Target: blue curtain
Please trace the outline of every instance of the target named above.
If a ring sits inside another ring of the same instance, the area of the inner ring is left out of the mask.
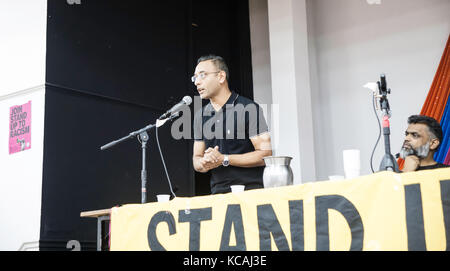
[[[434,157],[435,161],[439,162],[440,163],[444,163],[444,161],[449,151],[450,145],[450,96],[447,101],[445,109],[442,118],[440,122],[444,135],[443,140],[439,149],[438,152],[435,153]]]

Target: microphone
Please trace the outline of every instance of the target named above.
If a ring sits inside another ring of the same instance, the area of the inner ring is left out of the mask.
[[[191,104],[192,103],[192,99],[190,96],[187,96],[183,97],[182,101],[181,101],[175,105],[165,113],[159,117],[159,121],[160,120],[170,117],[173,114],[179,111],[180,111],[181,108],[186,105],[187,106]]]
[[[380,91],[383,93],[387,92],[386,87],[387,89],[386,79],[385,74],[381,74],[380,77]]]

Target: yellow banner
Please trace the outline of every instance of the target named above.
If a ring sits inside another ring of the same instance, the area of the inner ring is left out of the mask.
[[[235,193],[187,198],[176,198],[170,202],[127,205],[112,209],[111,218],[111,250],[206,250],[210,251],[225,250],[374,250],[450,250],[450,169],[440,169],[400,174],[389,172],[382,172],[349,180],[316,182],[284,187],[246,191],[241,193]]]

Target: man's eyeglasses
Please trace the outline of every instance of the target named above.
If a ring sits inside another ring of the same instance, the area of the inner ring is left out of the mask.
[[[203,72],[197,75],[192,76],[191,79],[192,82],[195,83],[197,79],[201,79],[201,80],[205,79],[207,75],[221,72],[219,71],[215,71],[217,72]]]

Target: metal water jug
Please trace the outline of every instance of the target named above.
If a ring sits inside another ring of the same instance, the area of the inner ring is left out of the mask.
[[[293,185],[293,173],[290,164],[292,157],[284,156],[269,156],[263,158],[266,165],[263,174],[263,180],[264,188],[276,187],[289,185]]]

